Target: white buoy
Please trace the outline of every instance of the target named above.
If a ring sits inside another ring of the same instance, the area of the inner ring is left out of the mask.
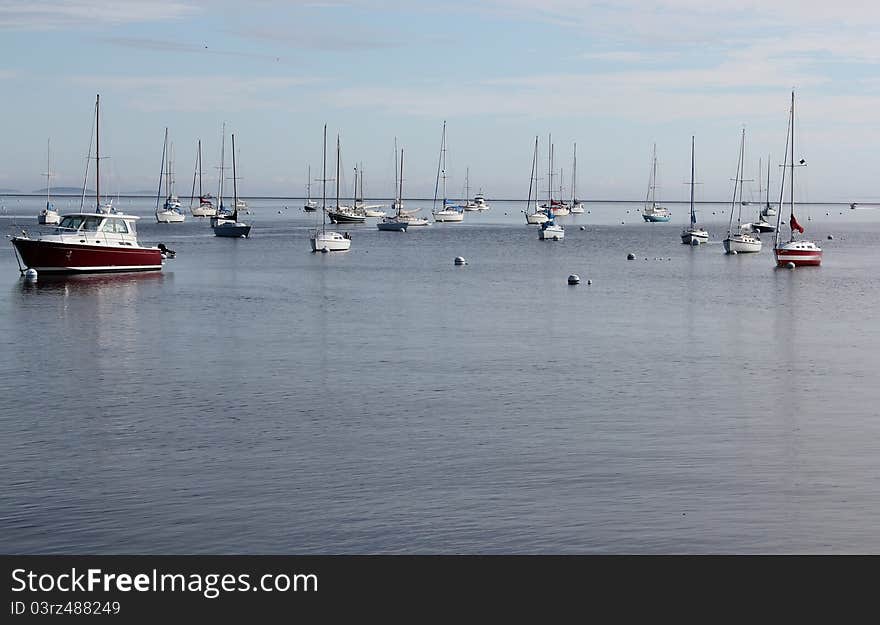
[[[796,266],[794,262],[788,262],[786,266],[789,269],[795,269]]]
[[[24,273],[25,280],[29,282],[36,282],[38,277],[38,272],[32,268],[28,268]]]
[[[458,256],[454,258],[454,264],[458,266],[465,265],[467,264],[467,260],[464,257]]]
[[[633,260],[635,259],[635,255],[633,253],[629,253],[627,256],[628,261],[629,260]]]
[[[731,250],[730,253],[732,255],[737,255],[738,253],[738,251],[736,250]]]
[[[827,237],[828,240],[833,240],[833,235],[829,234]]]
[[[576,274],[572,274],[570,275],[569,275],[567,280],[569,285],[575,285],[579,284],[580,280],[579,276]]]

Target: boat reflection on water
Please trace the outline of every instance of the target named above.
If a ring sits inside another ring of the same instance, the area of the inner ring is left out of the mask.
[[[18,286],[22,292],[60,292],[67,296],[93,293],[97,294],[106,289],[125,290],[127,285],[135,287],[140,284],[161,282],[174,275],[161,272],[131,272],[129,273],[97,274],[39,274],[37,280],[31,281],[23,277],[18,282]]]

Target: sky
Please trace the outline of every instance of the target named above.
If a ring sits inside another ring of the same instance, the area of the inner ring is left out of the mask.
[[[538,136],[542,194],[546,194],[547,146],[550,135],[566,194],[571,194],[572,156],[577,143],[577,195],[587,200],[644,200],[656,143],[658,199],[683,202],[689,195],[691,135],[695,137],[698,200],[730,200],[742,128],[746,129],[746,196],[758,193],[759,166],[771,161],[771,195],[777,194],[792,90],[796,93],[796,159],[808,164],[796,173],[801,201],[879,201],[874,146],[880,143],[880,3],[824,0],[606,0],[414,1],[350,0],[338,2],[187,0],[0,0],[0,112],[4,121],[4,148],[0,162],[0,188],[29,192],[45,186],[47,140],[51,139],[52,186],[82,186],[96,94],[101,96],[102,189],[114,193],[156,189],[166,126],[174,146],[176,191],[185,196],[192,188],[197,140],[203,141],[204,186],[216,192],[222,123],[236,138],[239,195],[305,195],[310,165],[312,181],[321,178],[323,125],[327,123],[327,177],[335,177],[337,134],[341,144],[343,196],[353,183],[353,167],[363,164],[365,195],[384,198],[393,195],[395,137],[405,152],[404,197],[433,196],[443,122],[447,121],[447,167],[449,196],[463,197],[466,172],[472,196],[479,189],[489,198],[524,198],[528,192],[534,140]],[[321,195],[321,183],[313,183],[312,195]]]

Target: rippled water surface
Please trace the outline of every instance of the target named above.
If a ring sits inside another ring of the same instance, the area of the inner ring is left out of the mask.
[[[162,273],[21,281],[10,243],[0,257],[0,359],[4,389],[0,412],[0,551],[30,553],[773,553],[880,552],[876,521],[880,513],[880,327],[877,303],[880,211],[813,205],[799,219],[826,250],[822,268],[774,270],[769,234],[759,255],[724,256],[721,245],[728,219],[723,204],[700,207],[713,241],[699,249],[679,244],[687,207],[677,205],[670,224],[642,224],[636,204],[593,204],[589,214],[564,218],[565,242],[540,242],[515,203],[493,202],[490,212],[467,215],[463,224],[437,224],[403,234],[378,231],[373,224],[346,226],[355,243],[348,254],[311,254],[300,200],[252,201],[253,236],[241,240],[217,239],[203,220],[172,227],[151,222],[149,200],[122,200],[121,209],[144,216],[139,237],[177,250]],[[3,232],[35,231],[40,200],[4,198]],[[579,287],[565,284],[569,273],[581,275]]]

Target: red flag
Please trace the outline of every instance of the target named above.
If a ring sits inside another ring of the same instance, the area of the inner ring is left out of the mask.
[[[790,219],[790,227],[792,231],[798,230],[800,233],[804,233],[804,229],[798,222],[792,212]]]

